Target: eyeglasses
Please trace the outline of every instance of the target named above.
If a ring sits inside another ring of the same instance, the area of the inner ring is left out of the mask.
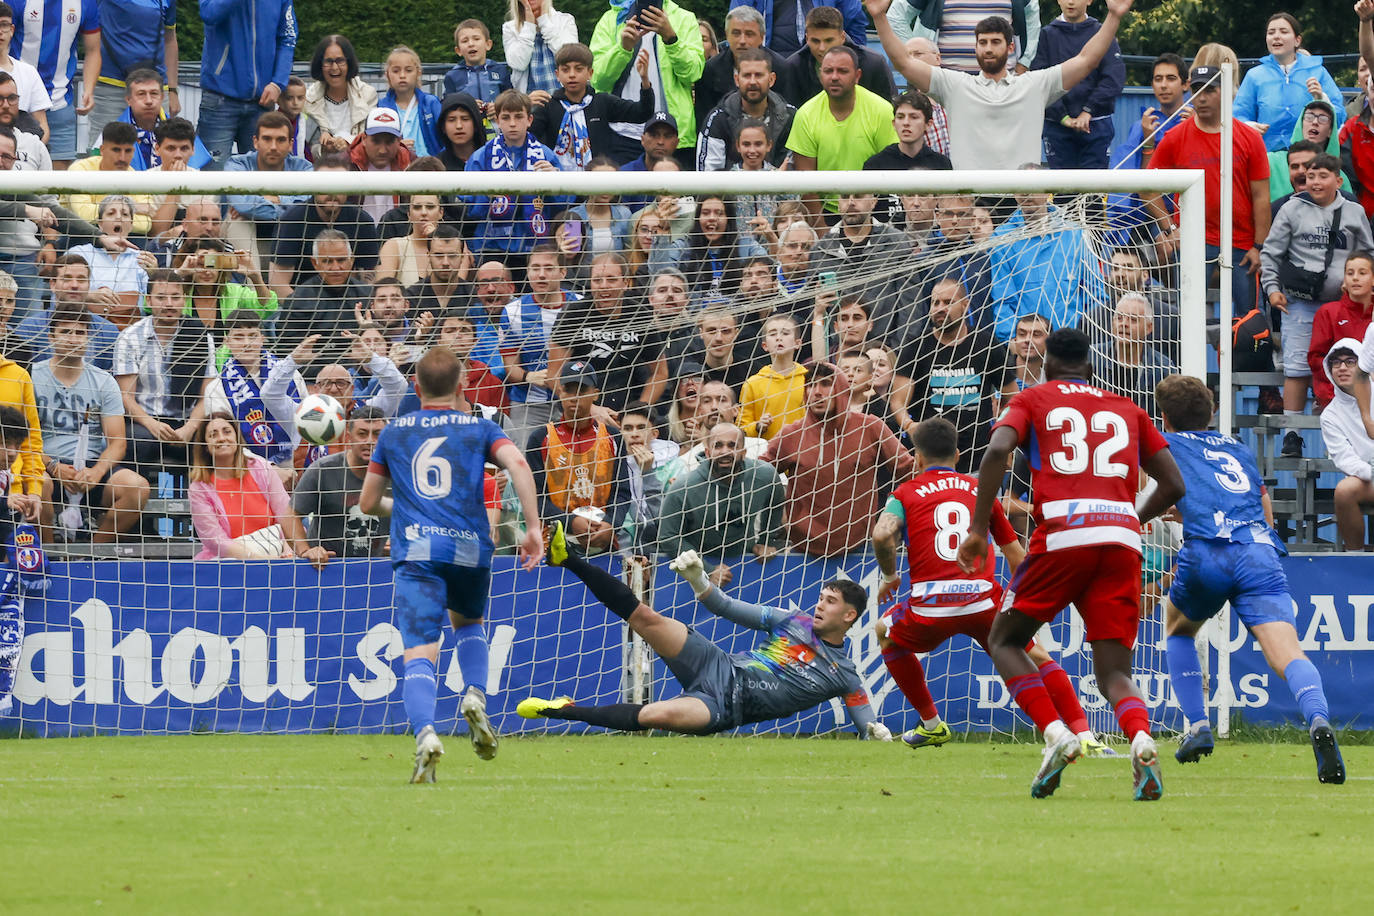
[[[19,161],[19,157],[6,153],[0,153],[0,162],[11,164],[15,163]]]
[[[322,59],[322,64],[328,66],[346,66],[348,62],[347,58],[339,57],[328,57]]]
[[[318,387],[325,389],[346,389],[352,387],[352,381],[348,379],[324,379],[317,382]]]
[[[1306,111],[1303,115],[1303,120],[1315,123],[1331,123],[1333,119],[1329,113],[1322,111]]]
[[[0,103],[16,105],[20,102],[20,96],[17,94],[6,95],[0,96]]]
[[[1330,364],[1333,368],[1338,367],[1352,367],[1358,365],[1358,358],[1351,356],[1337,357],[1330,360]]]

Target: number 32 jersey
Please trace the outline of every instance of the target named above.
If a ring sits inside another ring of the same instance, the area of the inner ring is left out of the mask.
[[[949,468],[932,467],[895,489],[886,511],[903,519],[905,523],[912,590],[909,605],[912,612],[927,617],[961,616],[992,609],[996,592],[994,556],[990,546],[982,567],[972,573],[964,573],[957,563],[957,549],[968,533],[977,491],[977,479]],[[990,530],[992,540],[1001,546],[1016,540],[1016,534],[1006,517],[1000,502],[993,503]]]
[[[392,563],[431,561],[471,568],[489,567],[493,550],[484,500],[484,465],[502,443],[510,441],[500,427],[488,420],[454,410],[421,409],[391,422],[380,434],[368,470],[391,478],[394,502],[390,530]]]
[[[1127,399],[1104,391],[1085,382],[1059,379],[1034,386],[1017,394],[995,426],[1011,427],[1029,454],[1037,526],[1027,552],[1038,553],[1082,546],[1117,544],[1141,551],[1140,524],[1134,508],[1140,464],[1168,445],[1145,411]]]

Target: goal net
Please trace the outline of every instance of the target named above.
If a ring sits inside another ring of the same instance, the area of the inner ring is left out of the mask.
[[[505,429],[534,465],[545,517],[561,519],[595,562],[628,582],[644,602],[731,651],[786,652],[764,635],[713,617],[667,567],[679,550],[698,549],[723,592],[744,601],[810,611],[824,581],[852,578],[871,596],[846,645],[880,718],[896,732],[920,723],[885,671],[874,632],[880,576],[869,535],[890,492],[911,470],[911,424],[942,415],[959,429],[961,471],[975,472],[994,419],[1018,389],[1038,381],[1045,334],[1070,325],[1090,334],[1097,381],[1154,412],[1152,386],[1168,372],[1203,373],[1201,187],[1193,173],[679,173],[350,173],[6,174],[6,195],[36,193],[33,232],[53,238],[58,257],[40,280],[21,278],[5,352],[30,370],[44,445],[32,477],[51,476],[42,529],[51,562],[47,590],[23,597],[25,630],[5,732],[44,735],[116,732],[405,730],[387,525],[356,505],[372,442],[390,418],[418,408],[410,368],[427,347],[447,346],[469,361],[463,397]],[[578,730],[580,725],[516,717],[519,699],[567,695],[584,704],[665,699],[682,691],[665,664],[566,571],[517,569],[520,504],[504,474],[488,472],[485,491],[496,554],[485,626],[490,646],[489,708],[501,732]],[[965,636],[922,657],[940,714],[958,731],[1030,735],[990,662]],[[1161,607],[1177,533],[1161,523],[1149,530],[1136,673],[1157,726],[1180,725],[1165,677]],[[1093,729],[1112,734],[1116,722],[1096,687],[1080,620],[1066,612],[1040,638],[1072,677]],[[1184,257],[1164,264],[1119,202],[1179,191]],[[222,413],[267,470],[240,478],[214,462],[210,416]],[[848,728],[839,700],[746,731],[809,735]],[[440,658],[440,731],[459,731],[462,678],[449,631]],[[1020,536],[1029,536],[1034,495],[1023,455],[1008,470],[1003,502]],[[294,416],[310,394],[334,397],[348,415],[343,439],[312,447],[330,418]],[[333,554],[320,568],[294,555],[319,545]],[[823,394],[805,382],[829,365],[836,378]]]

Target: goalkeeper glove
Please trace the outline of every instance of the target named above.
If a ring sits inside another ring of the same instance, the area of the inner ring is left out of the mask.
[[[703,562],[697,552],[693,550],[686,550],[669,563],[669,568],[676,573],[690,585],[698,598],[702,597],[711,587],[711,583],[707,578]]]

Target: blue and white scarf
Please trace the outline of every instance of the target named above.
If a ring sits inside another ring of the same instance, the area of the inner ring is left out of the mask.
[[[259,385],[232,356],[225,363],[220,375],[225,395],[239,424],[244,439],[250,449],[275,464],[291,459],[293,451],[289,433],[274,420],[261,399]],[[262,373],[264,377],[269,374],[278,361],[274,355],[264,352],[262,359]],[[299,402],[303,397],[293,380],[288,389],[293,401]]]
[[[565,98],[559,100],[563,106],[564,112],[553,150],[565,170],[576,171],[585,170],[590,163],[592,157],[585,111],[593,96],[590,88],[579,103],[572,103]]]
[[[543,213],[543,199],[538,197],[526,199],[517,198],[513,201],[510,197],[502,195],[491,198],[489,216],[495,219],[518,219],[528,222],[531,233],[535,238],[546,238],[549,234],[549,227]],[[549,161],[543,146],[531,136],[527,134],[520,167],[516,167],[516,159],[499,130],[492,140],[488,166],[490,171],[533,171],[536,163]]]

